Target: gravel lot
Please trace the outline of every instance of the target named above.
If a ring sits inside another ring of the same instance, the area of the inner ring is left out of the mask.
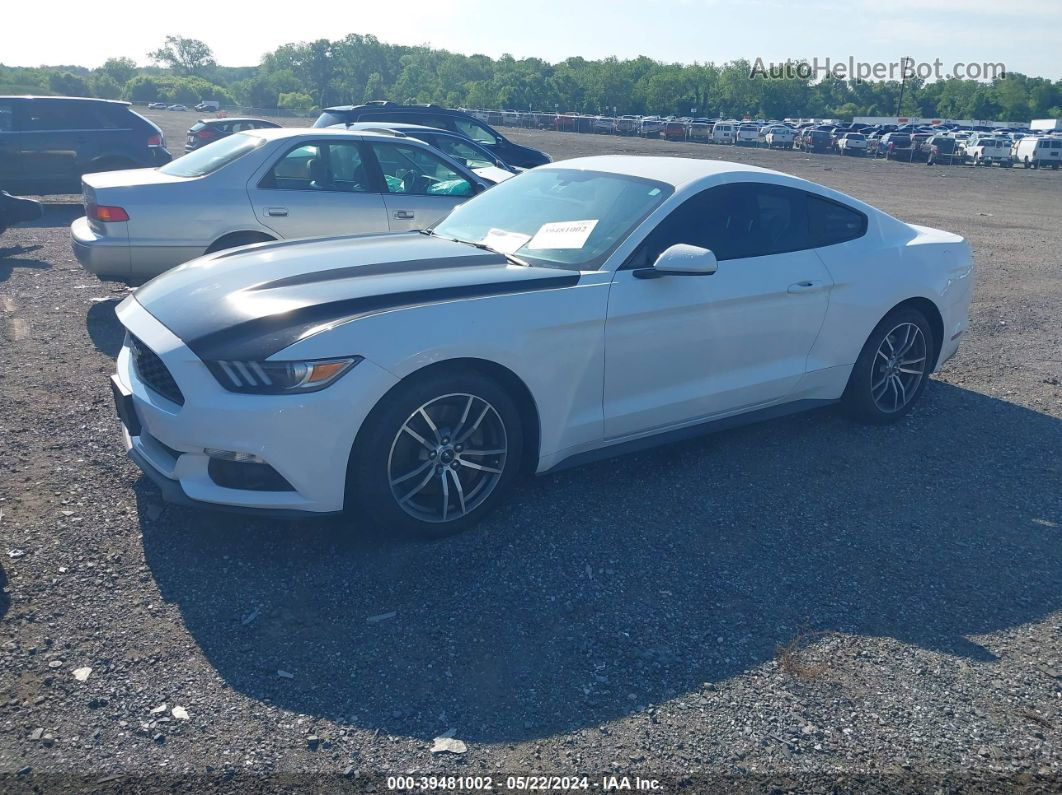
[[[889,428],[858,427],[829,410],[740,429],[527,482],[512,502],[471,533],[431,545],[402,542],[340,522],[284,523],[167,507],[124,455],[106,381],[122,338],[112,310],[127,290],[82,272],[69,251],[67,226],[82,210],[75,197],[51,197],[42,222],[4,234],[0,246],[0,788],[147,787],[151,774],[225,774],[242,789],[279,785],[255,774],[343,774],[369,791],[385,790],[381,775],[493,775],[498,786],[509,773],[585,774],[663,776],[665,788],[910,789],[1056,790],[1062,785],[1062,175],[1057,172],[941,167],[586,135],[512,131],[512,137],[563,157],[613,151],[734,159],[769,166],[838,188],[907,220],[960,232],[972,242],[979,270],[971,335],[905,422]],[[179,154],[192,114],[161,114],[172,151]],[[451,730],[466,752],[432,754],[432,740]]]

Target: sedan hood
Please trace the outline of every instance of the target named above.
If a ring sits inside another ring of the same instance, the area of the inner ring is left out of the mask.
[[[511,265],[503,256],[468,245],[417,233],[398,233],[257,244],[203,257],[183,265],[147,283],[126,300],[136,300],[204,360],[262,360],[311,335],[367,315],[424,304],[575,285],[579,274],[556,269]]]

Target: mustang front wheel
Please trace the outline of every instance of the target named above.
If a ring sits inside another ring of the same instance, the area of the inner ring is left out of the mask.
[[[494,381],[473,370],[434,373],[402,383],[383,399],[366,420],[352,454],[348,492],[378,523],[430,537],[447,536],[476,522],[497,503],[519,470],[522,448],[522,429],[519,412],[508,394]]]

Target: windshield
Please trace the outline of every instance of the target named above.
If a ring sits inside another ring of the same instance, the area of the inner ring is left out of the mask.
[[[597,269],[638,224],[674,191],[671,186],[651,180],[617,174],[569,169],[548,168],[530,171],[506,181],[458,207],[433,229],[435,235],[472,243],[479,243],[508,254],[514,254],[531,264],[583,270]]]
[[[182,156],[159,168],[160,173],[181,177],[201,177],[216,171],[262,145],[266,141],[258,136],[242,134],[235,134],[207,145]]]

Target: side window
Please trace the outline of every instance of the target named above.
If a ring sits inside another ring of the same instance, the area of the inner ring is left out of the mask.
[[[659,223],[638,248],[625,268],[649,267],[665,249],[677,244],[687,244],[711,249],[719,260],[733,259],[736,255],[731,227],[731,214],[743,204],[741,193],[736,186],[722,186],[704,191],[687,200]],[[734,230],[739,225],[735,221]]]
[[[832,245],[858,238],[865,234],[867,227],[867,218],[863,213],[841,204],[824,198],[808,194],[807,198],[808,218],[812,246],[819,247]]]
[[[418,146],[396,144],[372,143],[372,147],[381,168],[388,192],[394,194],[423,195],[472,195],[472,185],[437,156]]]
[[[809,240],[805,200],[806,194],[802,191],[782,186],[756,183],[747,183],[742,186],[747,198],[748,217],[744,221],[745,232],[740,236],[739,250],[743,252],[741,256],[752,257],[797,251],[811,247]]]
[[[647,267],[670,245],[683,243],[710,249],[720,261],[755,257],[808,249],[813,245],[808,233],[807,194],[797,189],[762,183],[738,183],[709,189],[689,199],[662,221],[646,240],[625,267]]]
[[[445,154],[463,164],[470,169],[489,167],[494,165],[494,158],[489,156],[484,151],[464,140],[446,135],[438,135],[427,141]]]
[[[460,117],[456,117],[452,120],[457,131],[479,143],[491,146],[499,144],[498,138],[480,123]]]
[[[370,187],[368,175],[363,163],[360,149],[356,141],[345,142],[304,144],[290,150],[276,162],[271,170],[261,183],[261,187],[282,190],[308,190],[338,192],[370,192]]]
[[[14,110],[13,103],[9,102],[0,102],[0,132],[10,132],[14,130]]]
[[[114,129],[117,125],[100,109],[87,102],[75,102],[38,101],[26,103],[21,128],[26,131],[98,130],[103,129]]]
[[[274,164],[273,168],[260,186],[283,190],[304,190],[323,189],[327,168],[324,158],[323,147],[311,144],[298,146],[290,150]],[[323,178],[321,183],[315,183],[315,176]]]
[[[331,179],[331,190],[346,192],[369,192],[371,188],[367,171],[364,165],[361,148],[356,141],[330,143],[327,147]]]

